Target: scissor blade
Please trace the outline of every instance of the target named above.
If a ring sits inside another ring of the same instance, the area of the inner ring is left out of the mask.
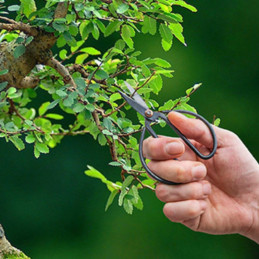
[[[146,108],[144,107],[140,104],[131,98],[127,96],[127,95],[120,91],[118,91],[128,104],[139,113],[143,116],[145,117],[145,114]]]
[[[131,94],[133,94],[133,96],[132,96],[134,100],[147,109],[148,109],[148,107],[145,102],[142,98],[129,83],[125,81],[126,82],[124,82]]]

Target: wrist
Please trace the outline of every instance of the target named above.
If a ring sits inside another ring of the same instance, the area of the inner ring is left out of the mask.
[[[258,244],[259,244],[259,226],[257,223],[257,226],[252,226],[248,232],[246,233],[242,233],[240,234],[254,241]]]
[[[244,233],[239,233],[242,235],[254,241],[258,244],[259,244],[259,192],[258,188],[259,184],[259,180],[257,186],[257,191],[252,196],[251,200],[246,204],[249,205],[251,212],[251,219],[247,225],[247,231]],[[258,176],[259,174],[259,166],[257,163],[257,169],[258,167],[257,174]]]

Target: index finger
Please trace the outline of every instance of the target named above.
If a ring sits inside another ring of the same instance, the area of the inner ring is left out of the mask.
[[[200,143],[209,148],[213,148],[213,140],[212,135],[209,129],[206,125],[205,123],[198,119],[194,119],[188,118],[185,116],[177,112],[173,111],[168,114],[168,118],[173,125],[178,129],[180,130],[182,134],[186,136],[188,139],[192,139]],[[215,126],[213,129],[215,130]]]

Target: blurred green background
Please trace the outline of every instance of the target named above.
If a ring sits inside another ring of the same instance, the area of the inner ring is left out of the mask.
[[[25,151],[19,152],[10,144],[1,139],[0,146],[1,157],[0,192],[0,221],[3,225],[9,240],[33,258],[51,258],[55,259],[78,258],[223,258],[259,258],[258,247],[255,243],[238,235],[216,236],[193,232],[181,225],[169,222],[162,214],[163,204],[157,200],[151,191],[143,191],[144,211],[135,211],[134,216],[129,216],[114,204],[105,214],[104,208],[108,194],[105,186],[96,180],[86,177],[83,173],[89,163],[111,179],[119,172],[114,168],[107,165],[110,160],[108,149],[100,146],[89,136],[79,136],[77,137],[68,137],[48,155],[43,156],[37,160],[33,157],[32,147],[28,146]],[[191,104],[197,108],[198,112],[211,121],[214,114],[221,118],[221,126],[237,133],[258,160],[259,154],[258,91],[257,87],[258,79],[258,15],[255,1],[238,0],[234,1],[188,1],[197,7],[199,12],[195,14],[188,11],[180,10],[184,15],[184,32],[188,47],[185,47],[176,41],[171,51],[166,53],[161,49],[159,36],[155,37],[144,35],[137,35],[136,49],[142,50],[142,57],[161,57],[170,61],[175,72],[175,78],[165,81],[165,88],[155,99],[161,104],[170,97],[175,98],[184,95],[186,89],[199,82],[203,83],[202,88],[192,97]],[[112,37],[105,41],[95,42],[89,39],[89,46],[95,46],[100,49],[111,44]],[[16,1],[8,0],[8,4]]]

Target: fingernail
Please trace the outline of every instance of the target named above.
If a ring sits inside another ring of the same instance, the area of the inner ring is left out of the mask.
[[[203,200],[198,201],[200,202],[201,210],[204,212],[207,207],[207,202]]]
[[[203,187],[203,194],[205,195],[209,195],[211,192],[211,185],[209,183],[205,183],[205,185],[204,183],[202,189]]]
[[[183,151],[183,144],[180,142],[169,142],[171,143],[167,143],[165,146],[165,151],[168,153],[166,154],[172,155],[181,154]]]
[[[205,176],[206,174],[206,170],[205,166],[201,165],[199,165],[192,168],[192,174],[193,180],[198,180]]]

